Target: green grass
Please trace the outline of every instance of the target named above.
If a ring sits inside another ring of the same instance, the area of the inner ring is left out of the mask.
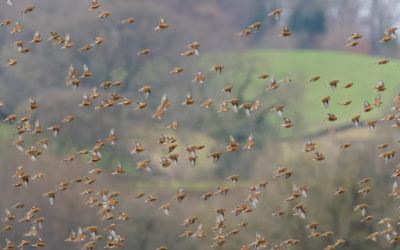
[[[225,68],[220,78],[215,78],[214,72],[208,74],[209,79],[215,79],[223,85],[231,84],[235,87],[231,96],[236,96],[240,93],[243,101],[253,101],[258,98],[268,107],[277,104],[283,104],[287,106],[285,115],[295,123],[299,120],[306,133],[315,132],[333,125],[337,126],[346,124],[350,124],[350,119],[362,111],[364,99],[372,104],[377,93],[373,88],[379,80],[383,80],[387,89],[382,94],[383,105],[379,108],[374,108],[370,113],[361,113],[362,121],[379,118],[385,114],[389,113],[393,104],[392,100],[400,90],[398,75],[400,60],[391,60],[387,65],[380,65],[376,64],[381,58],[356,54],[328,51],[306,50],[245,50],[245,51],[211,55],[204,56],[202,64],[206,67],[220,63],[224,63]],[[278,80],[289,76],[294,81],[290,83],[281,83],[279,89],[268,92],[264,91],[269,80],[262,80],[255,77],[262,73],[271,74]],[[339,118],[333,124],[323,120],[327,117],[327,113],[333,113]],[[338,89],[334,92],[327,84],[332,80],[339,80]],[[331,100],[328,110],[322,105],[321,99],[330,95]],[[270,116],[268,120],[276,125],[282,122],[278,118]],[[338,105],[338,103],[347,99],[352,100],[352,104],[345,106]],[[310,83],[306,80],[317,75],[321,76],[320,80]],[[349,89],[342,89],[343,84],[354,82],[354,86]]]

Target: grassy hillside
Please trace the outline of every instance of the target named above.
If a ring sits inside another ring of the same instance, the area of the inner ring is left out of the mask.
[[[381,108],[374,108],[371,112],[361,114],[363,121],[378,118],[389,112],[392,105],[392,100],[400,89],[400,85],[398,81],[398,73],[399,61],[393,60],[383,66],[376,63],[384,58],[328,51],[296,50],[298,51],[284,50],[247,50],[223,55],[209,55],[205,57],[203,62],[206,66],[226,61],[224,71],[221,76],[217,81],[223,83],[222,85],[231,84],[235,86],[233,96],[240,90],[243,90],[243,101],[251,101],[260,98],[265,105],[283,104],[287,106],[286,114],[295,124],[297,120],[301,122],[306,132],[315,132],[333,125],[337,126],[350,123],[350,119],[362,111],[364,99],[372,104],[377,93],[373,88],[379,80],[383,80],[387,89],[382,94],[383,104]],[[263,73],[273,75],[277,81],[288,76],[294,81],[290,83],[280,83],[280,88],[266,93],[265,89],[270,81],[258,79],[256,76]],[[322,120],[327,117],[327,113],[334,113],[338,118],[337,122],[331,123]],[[331,80],[339,80],[338,89],[334,92],[328,84]],[[331,97],[329,108],[324,107],[320,100],[327,96]],[[309,78],[317,75],[321,77],[318,81],[310,83],[306,82]],[[275,115],[268,120],[276,125],[281,122]],[[344,100],[352,100],[352,104],[345,106],[337,105]],[[341,87],[350,82],[354,82],[353,88],[345,89]],[[308,117],[303,120],[298,116]]]

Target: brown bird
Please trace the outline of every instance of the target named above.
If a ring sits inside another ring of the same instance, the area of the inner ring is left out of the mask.
[[[261,22],[256,22],[252,24],[248,27],[254,29],[254,33],[255,32],[261,27],[263,23]]]
[[[330,96],[326,96],[328,97],[325,97],[320,101],[324,104],[325,108],[328,108],[330,99]]]
[[[350,100],[347,100],[343,101],[337,104],[341,105],[346,106],[352,103],[352,101]]]
[[[379,60],[381,61],[376,62],[376,64],[381,65],[386,64],[391,60],[385,59],[383,60]]]
[[[97,38],[96,36],[95,41],[90,45],[95,46],[99,45],[104,42],[104,38],[98,37]]]
[[[28,43],[38,43],[42,42],[43,39],[41,37],[38,31],[37,30],[34,34],[33,39]]]
[[[282,117],[283,113],[283,109],[286,107],[284,105],[280,105],[276,104],[272,109],[269,110],[272,111],[276,111],[278,115]]]
[[[337,188],[337,191],[333,194],[335,195],[339,195],[343,194],[346,190],[342,187],[338,187],[340,188]]]
[[[283,11],[282,9],[276,9],[274,10],[267,15],[270,16],[274,16],[275,20],[278,20],[280,15]]]
[[[268,88],[267,87],[266,91],[269,91],[277,89],[279,86],[275,80],[273,76],[272,76],[270,80],[270,82]]]
[[[359,190],[358,189],[358,193],[362,194],[365,198],[366,196],[372,189],[372,187],[365,187],[363,188]]]
[[[239,175],[232,175],[227,178],[227,179],[232,181],[234,183],[232,184],[237,184],[239,177]]]
[[[203,84],[205,79],[205,76],[200,72],[199,71],[196,75],[196,77],[191,81],[194,83],[199,82],[197,83]]]
[[[42,196],[47,197],[48,197],[50,205],[54,205],[54,201],[56,194],[57,191],[51,191],[49,192],[48,192],[42,195]]]
[[[132,23],[136,21],[136,18],[129,18],[122,20],[121,23],[124,24],[128,23]]]
[[[5,19],[7,20],[4,20],[0,22],[0,26],[7,25],[11,24],[12,22],[13,21],[9,19]]]
[[[199,56],[199,49],[200,45],[198,42],[194,42],[186,46],[189,48],[190,48],[194,50],[196,56]]]
[[[215,70],[217,74],[218,77],[222,72],[222,71],[224,68],[224,66],[223,65],[217,65],[213,66],[210,70]]]
[[[329,87],[330,85],[334,92],[335,90],[336,92],[337,85],[339,81],[340,80],[333,80],[329,82]]]
[[[378,94],[375,98],[375,100],[373,104],[374,105],[377,107],[380,107],[382,103],[381,98],[381,94]]]
[[[65,117],[61,122],[65,122],[63,123],[67,122],[70,122],[76,119],[75,118],[75,117],[71,115],[69,115]]]
[[[72,42],[69,34],[68,33],[65,37],[64,45],[60,48],[65,49],[72,48],[75,44]]]
[[[352,145],[349,143],[345,143],[340,145],[339,144],[339,148],[343,149],[348,148]]]
[[[151,49],[143,49],[145,50],[141,50],[141,51],[136,54],[138,55],[146,55],[150,53],[151,51]]]
[[[315,76],[308,79],[308,81],[309,83],[317,81],[320,79],[320,76]]]
[[[372,133],[374,130],[375,126],[377,122],[377,120],[371,120],[366,123],[369,127]]]
[[[172,74],[175,73],[173,74],[178,74],[184,71],[184,68],[179,68],[177,67],[175,68],[168,73]]]
[[[351,41],[345,44],[347,45],[345,46],[350,47],[354,47],[358,45],[360,43],[357,41]]]
[[[360,115],[356,115],[358,116],[354,116],[351,120],[357,128],[359,125],[359,123]]]
[[[87,45],[78,49],[80,51],[85,51],[85,52],[90,50],[94,47],[91,45]]]
[[[396,150],[393,150],[389,151],[382,153],[377,156],[380,158],[384,158],[385,162],[385,164],[395,156]]]
[[[18,62],[18,60],[12,59],[8,59],[8,61],[6,65],[5,66],[5,67],[12,66],[16,65]]]
[[[100,2],[99,4],[98,0],[92,0],[92,3],[90,8],[88,9],[91,10],[98,9],[100,6]]]
[[[207,158],[213,158],[213,162],[217,162],[221,156],[222,154],[222,152],[214,152],[209,154],[208,154]]]
[[[138,91],[144,93],[146,99],[147,99],[152,90],[152,87],[148,85],[147,85],[139,89],[138,90]]]
[[[362,35],[360,33],[354,32],[356,33],[352,33],[350,37],[349,36],[348,40],[356,40],[362,38]]]
[[[135,169],[145,169],[145,170],[150,172],[151,171],[150,164],[151,160],[143,160],[139,162],[137,162],[137,168]]]
[[[12,31],[11,34],[21,32],[23,30],[23,26],[18,22],[20,21],[16,21]]]
[[[382,80],[379,80],[378,83],[374,88],[375,89],[379,92],[381,92],[385,90],[386,88]]]
[[[237,34],[240,36],[247,36],[251,34],[251,29],[245,29],[241,31]]]
[[[291,36],[292,33],[288,27],[284,26],[282,28],[282,33],[278,36],[283,37]]]
[[[208,192],[204,194],[201,196],[201,199],[206,200],[213,196],[213,192]]]
[[[183,223],[182,225],[186,227],[190,225],[195,223],[198,219],[198,218],[197,216],[193,216],[193,217],[186,218]]]
[[[262,79],[266,79],[271,75],[267,74],[261,74],[257,76],[257,78]]]
[[[385,33],[381,40],[379,40],[380,43],[387,42],[391,41],[393,38],[393,36],[385,32]]]
[[[376,238],[381,234],[379,232],[375,232],[373,233],[368,236],[367,235],[367,239],[369,239],[375,242],[378,240]]]
[[[118,139],[118,138],[113,128],[112,128],[109,133],[109,135],[107,139],[105,140],[112,145],[116,144],[115,143]]]
[[[364,107],[362,111],[367,112],[371,111],[373,108],[369,103],[369,102],[365,100],[364,103]]]
[[[181,104],[184,105],[190,105],[195,103],[195,101],[192,97],[190,93],[189,92],[186,96],[185,101]]]
[[[283,119],[284,123],[279,126],[282,128],[289,128],[293,126],[294,125],[291,121],[291,120],[285,117],[283,117]]]
[[[182,56],[188,56],[195,55],[195,50],[188,50],[180,54]]]
[[[328,117],[326,119],[331,122],[338,120],[337,119],[337,118],[334,114],[330,113],[328,113]]]
[[[50,130],[51,130],[54,136],[54,137],[58,137],[57,136],[61,128],[61,126],[57,126],[59,125],[55,126],[52,126],[47,129]]]
[[[356,207],[354,207],[353,211],[357,211],[360,210],[362,216],[365,216],[366,212],[366,211],[368,208],[368,204],[361,204],[357,205]]]
[[[173,198],[174,199],[175,199],[179,202],[183,201],[183,199],[187,196],[186,192],[185,194],[183,188],[180,188],[177,193]]]
[[[159,24],[153,29],[156,30],[163,30],[169,28],[169,23],[168,25],[164,19],[160,17]]]
[[[208,109],[209,109],[209,107],[213,104],[213,100],[211,99],[207,99],[207,100],[200,105],[200,106],[205,108]]]
[[[111,16],[111,12],[109,11],[103,11],[98,13],[100,14],[96,17],[99,18],[105,18],[109,16],[110,14]]]
[[[30,111],[31,111],[35,110],[39,108],[39,103],[38,105],[37,101],[30,97],[29,100],[30,103],[28,108],[26,109]]]

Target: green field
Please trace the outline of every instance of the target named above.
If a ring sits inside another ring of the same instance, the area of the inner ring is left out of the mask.
[[[390,107],[394,106],[392,101],[400,89],[398,79],[399,61],[393,60],[383,66],[375,63],[385,58],[338,52],[310,50],[244,50],[246,51],[228,53],[224,55],[217,54],[212,56],[208,55],[203,58],[203,65],[212,65],[226,61],[224,71],[217,81],[222,85],[231,84],[235,87],[232,96],[242,92],[242,101],[253,101],[258,98],[268,107],[277,104],[282,104],[287,106],[285,115],[296,124],[296,120],[300,120],[306,133],[315,132],[333,125],[338,126],[346,124],[351,124],[350,119],[362,111],[364,99],[373,104],[377,92],[373,88],[379,80],[383,80],[387,89],[382,94],[383,105],[379,108],[374,108],[370,113],[361,113],[361,121],[365,122],[371,119],[377,119],[390,112]],[[266,93],[265,89],[269,83],[269,79],[265,80],[259,79],[255,76],[263,73],[273,75],[277,81],[288,76],[294,81],[290,83],[280,83],[280,88]],[[327,117],[327,113],[333,113],[339,118],[333,124],[323,120]],[[331,97],[329,108],[324,107],[320,100],[327,96]],[[333,80],[339,80],[337,91],[333,91],[328,83]],[[317,75],[321,77],[318,81],[310,83],[306,82],[309,78]],[[338,103],[348,99],[353,103],[347,106],[338,105]],[[350,82],[354,82],[353,88],[345,89],[341,87]],[[274,116],[270,121],[276,125],[282,122]],[[303,115],[303,119],[298,117]]]

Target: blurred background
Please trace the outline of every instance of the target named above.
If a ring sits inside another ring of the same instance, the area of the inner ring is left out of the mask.
[[[22,33],[10,34],[13,24],[0,27],[0,63],[5,66],[7,59],[19,59],[17,66],[0,68],[0,99],[5,104],[0,109],[0,119],[15,113],[18,117],[29,116],[32,124],[39,119],[43,129],[59,124],[66,115],[76,115],[76,120],[63,126],[58,137],[54,139],[47,129],[42,135],[24,135],[25,149],[45,137],[50,138],[49,149],[34,163],[11,144],[17,137],[15,127],[3,122],[0,126],[1,191],[0,212],[18,202],[25,202],[25,208],[11,210],[20,219],[33,205],[41,207],[40,215],[47,218],[40,233],[48,249],[80,249],[84,244],[63,241],[79,226],[98,225],[101,235],[107,236],[106,227],[112,222],[118,225],[117,233],[127,238],[123,249],[155,249],[163,245],[171,249],[208,249],[215,234],[215,208],[226,208],[226,233],[238,228],[237,224],[243,221],[250,223],[236,235],[230,236],[222,249],[238,249],[254,240],[257,232],[272,244],[278,244],[290,238],[299,239],[300,243],[291,249],[321,249],[341,238],[347,240],[341,249],[394,249],[400,247],[379,236],[376,243],[365,238],[372,233],[386,229],[377,222],[386,216],[393,219],[393,229],[397,228],[399,202],[388,195],[392,190],[392,174],[398,162],[397,157],[386,165],[378,155],[387,150],[399,150],[399,132],[390,121],[380,121],[386,114],[396,114],[391,108],[399,90],[399,43],[397,39],[386,43],[379,43],[386,29],[399,25],[400,2],[393,0],[250,0],[193,0],[101,1],[101,9],[89,11],[90,1],[15,1],[12,7],[0,2],[0,19],[18,20],[24,27]],[[86,200],[102,189],[121,192],[115,213],[124,212],[132,217],[127,221],[101,221],[96,209],[84,204]],[[103,101],[116,91],[134,103],[127,106],[116,105],[105,110],[94,110],[94,106],[78,107],[84,94],[90,94],[92,88],[106,81],[122,81],[122,86],[105,90],[99,87]],[[76,47],[64,50],[47,42],[26,45],[32,52],[20,55],[13,43],[19,40],[29,41],[38,30],[45,41],[53,31],[70,36]],[[267,188],[261,192],[260,203],[253,212],[236,216],[230,212],[247,198],[248,188],[262,181],[269,181]],[[75,155],[78,150],[93,148],[97,140],[106,138],[113,127],[119,139],[114,146],[105,146],[100,163],[88,164],[89,156]],[[180,154],[178,167],[161,168],[160,157],[169,155],[165,146],[156,143],[160,135],[173,136],[179,145],[175,152]],[[238,97],[242,103],[260,101],[264,107],[247,117],[243,111],[219,113],[221,102]],[[364,99],[373,104],[376,93],[373,87],[382,79],[387,89],[382,94],[383,106],[361,114],[361,126],[357,129],[350,120],[363,109]],[[80,74],[84,63],[95,75],[83,81],[77,90],[64,85],[70,63]],[[86,176],[96,177],[95,184],[70,183],[67,190],[58,192],[53,207],[42,194],[55,189],[60,182]],[[41,172],[47,173],[45,179],[30,182],[28,188],[11,186],[17,181],[11,177],[20,164],[29,175]],[[6,238],[18,243],[30,229],[31,223],[4,223],[0,225],[14,225],[12,231],[0,232],[1,247]],[[225,152],[231,134],[243,146],[251,133],[257,145],[249,151]],[[290,76],[292,83],[281,83],[277,90],[264,92],[270,80],[257,79],[259,74],[271,74],[278,80]],[[310,185],[309,197],[289,202],[284,200],[291,195],[293,185]],[[285,115],[296,125],[289,129],[278,129],[283,120],[274,112],[268,111],[277,104],[285,105]],[[308,238],[310,232],[304,226],[314,221],[320,222],[320,232],[333,231],[333,236],[322,238]],[[325,154],[325,161],[312,161],[313,154],[302,152],[305,142],[310,139],[317,143],[317,151]],[[204,145],[194,168],[190,168],[185,147],[189,145]],[[165,92],[171,105],[162,120],[151,118]],[[178,237],[185,229],[194,231],[201,223],[208,237],[202,239]],[[361,223],[362,215],[352,209],[361,202],[369,204],[367,215],[375,216],[372,221]],[[295,171],[290,179],[273,179],[273,173],[279,165]],[[232,187],[226,196],[216,195],[206,202],[199,197],[205,192],[216,192],[219,186]],[[200,56],[180,56],[191,42],[200,42]],[[364,177],[371,177],[372,191],[365,197],[357,192],[364,186],[357,183]],[[241,38],[238,33],[257,21],[264,22],[259,31]],[[306,220],[292,215],[292,207],[301,202],[307,206]],[[144,199],[134,199],[132,195],[139,192],[158,196],[156,203],[144,203]],[[96,37],[104,37],[104,43],[84,53],[77,49],[93,42]],[[357,47],[347,47],[348,37],[357,31],[363,36]],[[152,173],[136,169],[136,161],[151,159]],[[136,141],[141,142],[147,150],[141,155],[130,155]],[[151,85],[154,89],[147,100],[137,90],[145,85]],[[180,203],[172,199],[180,187],[184,189],[188,196]],[[154,31],[161,16],[171,26],[167,30]],[[29,97],[36,99],[41,107],[37,111],[28,112]],[[199,221],[187,228],[182,226],[183,219],[198,215]],[[111,176],[119,161],[128,173],[121,176]],[[223,151],[221,159],[214,164],[206,155],[216,151]],[[191,83],[197,72],[202,72],[206,79],[204,85]],[[170,216],[165,216],[159,208],[164,203],[172,203]],[[266,14],[277,8],[284,10],[278,21]],[[188,92],[197,102],[190,106],[181,106]],[[141,111],[134,111],[135,102],[148,102],[148,107]],[[291,37],[279,37],[283,25],[292,30]],[[239,184],[235,185],[225,178],[233,174],[240,174]],[[219,78],[210,68],[219,64],[225,65]],[[214,102],[209,111],[199,106],[210,97]],[[371,132],[365,123],[373,119],[378,120],[375,131]],[[333,123],[326,121],[327,113],[334,113],[339,119]],[[94,168],[103,168],[104,173],[94,176],[87,172]],[[180,122],[176,132],[165,127],[173,121]],[[328,95],[332,98],[327,110],[320,100]],[[37,7],[32,13],[20,14],[29,4]],[[100,11],[111,11],[111,15],[103,19],[96,18]],[[182,74],[168,74],[174,67],[184,67]],[[335,92],[327,84],[333,80],[340,80]],[[121,24],[121,19],[136,17],[133,24]],[[230,84],[233,88],[230,96],[220,90]],[[343,195],[333,196],[339,186],[347,189]],[[307,83],[308,78],[321,75],[319,82]],[[80,195],[86,188],[93,188],[93,195]],[[152,49],[148,55],[136,55],[142,49]],[[60,161],[74,154],[77,160],[70,162]],[[338,145],[351,142],[351,148],[339,149]],[[353,100],[350,106],[337,105],[344,100]],[[355,83],[351,89],[340,88],[350,81]],[[272,216],[278,209],[287,212],[282,216]],[[386,58],[391,60],[385,66],[376,63]],[[377,149],[381,143],[389,143],[388,149]],[[106,241],[100,240],[96,248],[101,249]]]

